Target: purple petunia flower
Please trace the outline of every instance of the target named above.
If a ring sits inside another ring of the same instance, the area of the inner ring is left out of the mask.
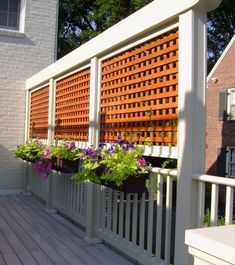
[[[123,150],[127,151],[128,149],[128,145],[127,144],[123,144],[122,147]]]
[[[112,154],[116,151],[115,150],[113,147],[112,145],[112,147],[108,148],[107,152],[110,154]]]
[[[134,149],[135,147],[134,143],[131,143],[128,145],[129,149]]]
[[[71,150],[75,148],[76,146],[75,142],[68,142],[70,141],[66,142],[65,141],[64,146],[65,146],[69,149]]]
[[[137,157],[136,159],[138,163],[139,168],[140,167],[144,167],[148,165],[147,164],[146,160],[142,157]]]
[[[98,160],[103,160],[105,158],[100,154],[98,154],[97,158],[98,156]]]
[[[97,157],[97,153],[95,152],[94,152],[90,155],[95,158]]]

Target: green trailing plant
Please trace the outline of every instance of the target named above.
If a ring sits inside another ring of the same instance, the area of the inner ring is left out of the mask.
[[[38,140],[32,141],[34,140],[30,140],[25,143],[17,146],[15,150],[14,151],[15,156],[24,160],[28,161],[33,162],[40,158],[43,154],[44,151],[47,147],[39,141]]]
[[[77,146],[76,148],[75,142],[69,141],[67,141],[60,145],[56,145],[52,146],[51,157],[54,158],[59,158],[63,159],[72,160],[72,161],[76,160],[80,158],[81,151]]]
[[[148,167],[147,163],[143,157],[142,158],[143,149],[133,144],[115,144],[106,150],[102,152],[104,159],[100,163],[105,169],[105,174],[101,178],[106,181],[113,182],[116,186],[120,187],[127,178],[131,176],[138,176],[142,174],[148,174]]]
[[[67,141],[60,145],[49,146],[43,144],[39,141],[35,140],[36,141],[29,141],[24,144],[18,145],[14,152],[15,156],[24,160],[34,162],[33,166],[36,173],[43,176],[44,179],[47,179],[52,170],[55,163],[59,160],[63,159],[73,161],[78,160],[80,156],[80,148],[76,147],[75,142]]]
[[[103,180],[112,183],[118,187],[122,186],[124,181],[131,176],[137,176],[148,173],[148,164],[142,156],[143,152],[143,149],[137,146],[132,143],[128,143],[122,140],[122,136],[119,134],[117,142],[108,147],[104,144],[101,144],[98,149],[95,150],[92,146],[84,150],[81,155],[81,160],[83,161],[82,168],[81,172],[77,173],[73,177],[78,183],[87,180],[100,184]]]
[[[76,174],[72,176],[72,179],[76,180],[79,184],[84,181],[88,180],[95,183],[100,184],[101,182],[100,178],[99,178],[102,168],[100,162],[102,159],[103,161],[103,156],[101,155],[102,147],[98,149],[96,149],[92,146],[83,150],[80,155],[80,159],[82,162],[81,168],[81,172],[79,172]]]

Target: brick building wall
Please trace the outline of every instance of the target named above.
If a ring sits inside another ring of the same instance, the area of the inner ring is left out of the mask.
[[[226,89],[235,88],[235,38],[233,38],[228,48],[221,57],[222,59],[209,76],[207,91],[207,113],[206,122],[207,120],[206,129],[207,134],[206,143],[206,173],[213,175],[219,175],[223,176],[224,174],[219,172],[226,171],[220,167],[225,167],[224,163],[220,164],[219,160],[217,160],[221,148],[231,147],[235,147],[235,121],[225,121],[219,120],[219,93]]]
[[[0,28],[0,119],[0,190],[5,189],[22,189],[22,163],[14,158],[10,151],[18,144],[22,143],[24,139],[25,105],[25,81],[34,74],[55,61],[57,37],[57,24],[58,0],[22,0],[25,6],[24,19],[24,26],[19,32]]]

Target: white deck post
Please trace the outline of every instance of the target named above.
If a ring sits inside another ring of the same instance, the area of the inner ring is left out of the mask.
[[[98,81],[98,61],[97,57],[95,57],[91,59],[90,69],[91,67],[90,74],[90,97],[89,116],[89,142],[88,140],[89,145],[95,145],[95,147],[98,143],[98,136],[99,138],[98,131],[98,125],[97,121],[98,107]]]
[[[175,249],[175,265],[186,265],[191,264],[192,260],[190,258],[185,245],[185,230],[196,227],[197,216],[198,186],[193,182],[192,177],[195,174],[199,174],[204,173],[205,147],[205,104],[206,72],[206,13],[203,7],[197,7],[179,16],[179,95],[179,101],[178,105],[179,111],[178,136],[178,173],[177,196],[176,226]]]
[[[98,111],[97,106],[98,92],[97,93],[98,87],[98,59],[95,57],[91,59],[90,86],[90,96],[89,119],[89,145],[98,146],[98,139],[99,135],[98,134],[97,116]],[[86,208],[86,232],[85,241],[91,244],[97,243],[103,241],[95,236],[95,230],[94,232],[96,220],[96,205],[95,201],[96,201],[95,185],[90,182],[86,183],[87,187]]]
[[[30,110],[31,98],[31,94],[29,90],[27,90],[26,93],[26,99],[25,122],[25,129],[24,142],[26,142],[29,140],[30,132]],[[29,181],[29,171],[28,173],[29,166],[29,162],[24,161],[23,168],[23,175],[24,173],[23,179],[24,177],[24,183],[23,190],[22,194],[25,195],[29,196],[33,194],[30,192]]]
[[[48,145],[51,145],[53,140],[54,132],[54,125],[53,127],[54,121],[54,97],[55,83],[53,78],[52,77],[49,81],[49,99],[48,118],[48,139],[47,141]],[[50,174],[48,178],[46,187],[47,193],[46,206],[45,211],[50,214],[56,213],[57,212],[56,209],[53,208],[51,204],[51,195],[52,189],[51,191],[52,179],[52,175]]]
[[[55,82],[53,78],[52,77],[49,81],[49,100],[48,117],[48,145],[52,145],[51,144],[53,140],[54,132],[54,102],[55,96],[54,98],[55,90]]]
[[[24,142],[25,142],[29,139],[30,123],[29,125],[30,119],[30,105],[31,103],[30,92],[28,89],[26,92],[26,107],[25,114],[26,112],[25,119],[25,133]]]

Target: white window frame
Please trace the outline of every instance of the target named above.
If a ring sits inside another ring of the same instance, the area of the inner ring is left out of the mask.
[[[25,25],[25,14],[26,4],[26,0],[21,0],[20,3],[19,13],[18,22],[18,26],[17,28],[11,27],[13,28],[9,27],[0,26],[0,35],[7,36],[19,37],[23,37],[23,35],[18,34],[20,33],[24,33]]]
[[[235,167],[235,162],[232,162],[231,159],[231,154],[233,150],[235,153],[235,147],[227,147],[226,162],[226,177],[231,178],[235,178],[235,175],[231,175],[231,166],[233,163]]]
[[[232,119],[231,116],[231,107],[232,103],[231,105],[232,99],[232,94],[235,93],[235,88],[230,88],[232,89],[228,89],[227,92],[228,93],[227,100],[227,108],[228,120],[235,120],[235,118]],[[233,105],[235,105],[234,103]]]

